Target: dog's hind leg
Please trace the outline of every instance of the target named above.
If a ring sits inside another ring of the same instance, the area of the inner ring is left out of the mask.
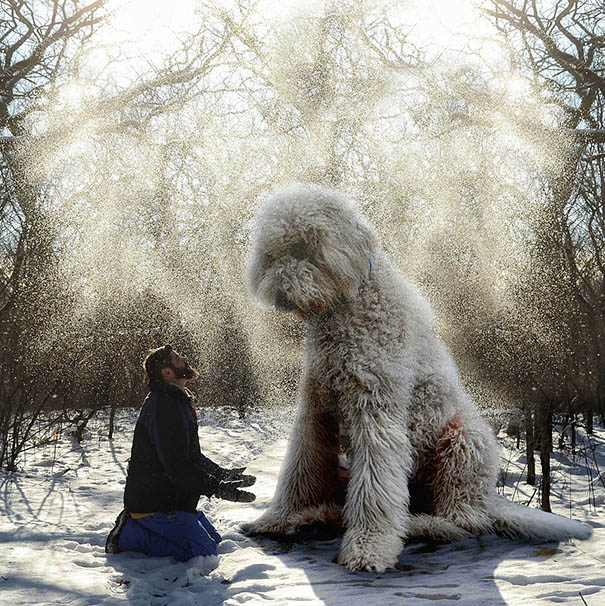
[[[474,412],[470,413],[474,418],[468,421],[462,412],[458,412],[445,426],[438,441],[434,456],[434,474],[432,480],[432,490],[433,494],[432,513],[436,518],[440,518],[470,534],[477,535],[493,531],[493,522],[491,518],[489,504],[493,498],[499,462],[497,446],[491,428]],[[445,539],[448,533],[455,539],[456,532],[435,521],[433,525],[437,539],[441,534]],[[431,526],[424,523],[425,529],[430,530]]]
[[[407,538],[424,538],[439,542],[447,542],[459,540],[472,536],[471,533],[465,530],[444,517],[424,513],[411,515],[408,534]]]
[[[572,537],[585,539],[591,535],[591,528],[576,521],[512,503],[495,493],[498,453],[491,430],[483,421],[474,419],[472,424],[465,423],[462,416],[456,415],[446,425],[439,440],[434,457],[434,475],[431,483],[433,490],[432,514],[422,513],[411,517],[408,536],[429,538],[438,541],[458,540],[466,536],[493,532],[510,537],[516,536],[528,539],[549,541]]]

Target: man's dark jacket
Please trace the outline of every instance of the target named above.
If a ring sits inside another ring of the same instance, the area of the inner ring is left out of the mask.
[[[137,513],[180,511],[194,512],[200,495],[212,496],[222,478],[222,468],[201,454],[198,436],[198,429],[191,406],[191,397],[176,385],[161,381],[151,381],[149,385],[150,391],[143,404],[135,428],[123,502],[127,511]]]

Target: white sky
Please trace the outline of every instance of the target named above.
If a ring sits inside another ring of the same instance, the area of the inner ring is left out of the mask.
[[[101,75],[128,82],[140,72],[145,72],[150,64],[161,65],[167,55],[180,46],[179,39],[198,19],[195,11],[204,10],[205,0],[110,0],[109,7],[112,17],[96,38],[99,46],[89,55],[82,72],[92,82]],[[476,64],[482,62],[493,64],[500,55],[500,49],[493,43],[486,43],[479,40],[481,36],[487,37],[491,26],[480,14],[475,5],[478,0],[401,0],[394,6],[400,6],[399,23],[408,31],[411,41],[425,51],[425,58],[442,65],[472,62]],[[326,6],[328,0],[260,0],[259,9],[263,19],[279,21],[288,19],[298,13],[320,11]],[[75,84],[63,93],[72,96],[71,103],[78,104],[85,89]],[[236,6],[236,0],[213,0],[229,8]],[[384,5],[381,0],[374,0],[376,6]],[[371,8],[372,0],[368,0],[367,5]]]
[[[110,5],[115,12],[111,27],[105,34],[105,40],[118,45],[129,39],[135,39],[140,52],[152,52],[160,46],[169,47],[173,38],[166,33],[170,31],[185,31],[192,21],[198,0],[173,0],[169,3],[164,0],[112,0]],[[401,2],[402,22],[413,25],[412,36],[421,43],[430,45],[435,51],[460,46],[469,34],[480,34],[483,27],[480,22],[479,14],[472,0],[410,0]],[[261,10],[271,19],[283,19],[302,11],[319,10],[327,3],[323,0],[261,0]],[[235,0],[218,0],[226,7],[234,6]]]

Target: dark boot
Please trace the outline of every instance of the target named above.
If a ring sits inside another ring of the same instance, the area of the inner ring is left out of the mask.
[[[117,517],[113,528],[108,535],[105,546],[105,553],[115,554],[119,553],[118,542],[123,528],[130,517],[127,511],[123,510]]]

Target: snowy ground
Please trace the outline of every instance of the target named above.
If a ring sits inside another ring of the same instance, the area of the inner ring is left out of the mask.
[[[79,447],[66,436],[27,459],[23,473],[0,475],[0,604],[52,604],[73,605],[96,604],[168,605],[309,604],[360,606],[402,604],[414,605],[458,602],[465,605],[605,604],[605,489],[599,469],[605,472],[605,431],[598,431],[593,439],[595,458],[590,450],[575,458],[557,453],[553,461],[553,510],[565,516],[571,514],[595,527],[591,540],[533,545],[488,536],[446,545],[410,543],[401,554],[396,570],[384,574],[352,573],[334,563],[339,540],[294,545],[265,539],[251,540],[238,532],[238,522],[254,519],[272,497],[293,411],[263,414],[242,422],[229,413],[207,413],[201,417],[200,435],[203,451],[223,465],[236,466],[249,463],[249,472],[258,476],[255,504],[243,504],[201,499],[200,504],[223,535],[219,558],[199,558],[180,564],[170,558],[149,558],[135,554],[105,555],[104,540],[120,508],[135,415],[122,418],[117,438],[110,442],[94,429]],[[503,467],[506,478],[505,494],[517,501],[528,502],[535,489],[519,480],[526,460],[510,440],[504,440]]]

